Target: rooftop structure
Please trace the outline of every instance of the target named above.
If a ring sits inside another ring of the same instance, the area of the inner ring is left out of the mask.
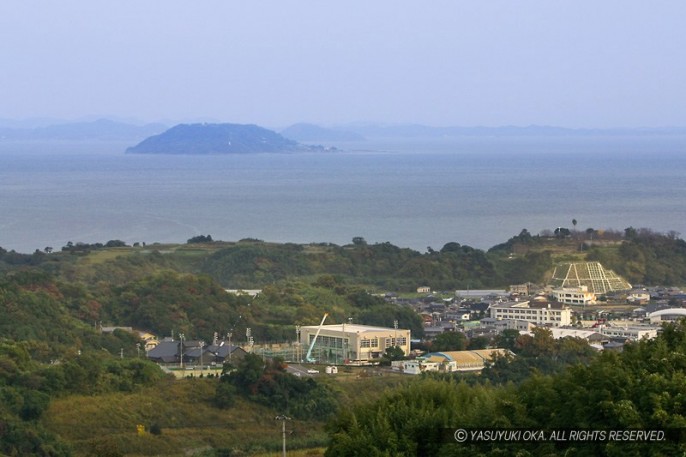
[[[625,290],[629,290],[633,287],[628,282],[610,270],[606,270],[599,262],[583,262],[581,263],[572,263],[560,265],[555,268],[551,281],[552,287],[563,288],[578,288],[582,286],[586,286],[589,292],[596,294],[603,294],[616,291]]]

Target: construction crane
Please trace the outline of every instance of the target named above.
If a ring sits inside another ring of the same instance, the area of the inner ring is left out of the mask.
[[[310,363],[314,363],[315,359],[311,355],[318,336],[329,313],[325,313],[322,320],[312,341],[310,345],[306,355],[305,360]]]

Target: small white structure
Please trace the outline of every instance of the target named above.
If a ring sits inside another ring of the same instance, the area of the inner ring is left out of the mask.
[[[328,374],[337,374],[338,372],[338,367],[336,366],[327,366],[325,369],[325,373]]]
[[[627,301],[630,303],[643,305],[649,303],[650,299],[650,294],[648,291],[641,289],[635,289],[630,292],[627,297]]]
[[[260,289],[225,289],[226,292],[230,294],[237,295],[247,295],[253,297],[255,297],[261,293],[263,291]]]
[[[414,360],[392,361],[392,369],[400,371],[404,373],[416,375],[420,374],[426,371],[439,371],[439,364],[435,362],[429,362],[419,359],[414,359]]]

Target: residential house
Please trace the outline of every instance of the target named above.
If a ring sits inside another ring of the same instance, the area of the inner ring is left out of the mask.
[[[645,305],[649,303],[650,299],[650,294],[647,290],[643,289],[633,289],[627,296],[627,302],[638,305]]]
[[[245,350],[240,347],[226,344],[223,342],[218,343],[220,344],[206,346],[208,360],[217,364],[222,364],[228,361],[235,362],[242,359],[247,353]]]

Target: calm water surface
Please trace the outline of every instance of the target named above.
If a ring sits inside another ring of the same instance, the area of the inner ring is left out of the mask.
[[[69,242],[104,242],[115,238],[129,242],[183,242],[194,235],[205,234],[227,241],[250,237],[271,241],[348,243],[355,236],[362,236],[369,242],[387,242],[424,251],[430,246],[437,250],[450,240],[484,249],[505,241],[525,228],[534,233],[560,226],[571,227],[572,218],[578,221],[577,229],[643,227],[686,234],[686,138],[662,137],[628,138],[475,138],[447,141],[406,142],[394,141],[346,145],[347,152],[328,154],[269,154],[218,156],[160,156],[123,154],[126,144],[60,143],[0,143],[0,246],[26,253],[49,246],[57,249]]]

